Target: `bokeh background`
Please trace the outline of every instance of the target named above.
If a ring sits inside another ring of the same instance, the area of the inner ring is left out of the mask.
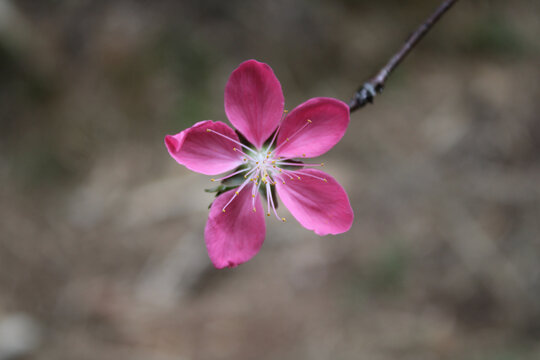
[[[373,105],[353,113],[346,137],[320,160],[348,191],[356,218],[350,232],[339,236],[318,237],[292,220],[283,225],[269,217],[267,238],[261,252],[251,261],[233,270],[214,270],[206,254],[203,230],[212,196],[202,190],[211,186],[208,177],[189,172],[169,158],[162,139],[204,119],[224,120],[223,90],[231,70],[250,57],[271,64],[283,86],[288,110],[312,96],[330,96],[348,101],[356,88],[381,67],[407,36],[440,2],[436,0],[382,1],[326,0],[189,1],[155,0],[0,0],[0,359],[146,359],[150,360],[189,359],[406,359],[524,360],[540,358],[540,31],[539,1],[460,1],[391,77],[384,92]]]

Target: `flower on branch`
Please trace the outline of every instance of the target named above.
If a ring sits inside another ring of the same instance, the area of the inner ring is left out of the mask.
[[[212,180],[223,182],[215,190],[219,194],[211,206],[205,230],[205,241],[210,259],[216,268],[234,267],[251,259],[260,249],[264,241],[266,230],[264,217],[273,215],[279,220],[285,222],[285,218],[278,215],[276,194],[301,225],[319,235],[338,234],[349,230],[353,221],[353,213],[347,194],[337,181],[323,171],[315,169],[324,165],[320,163],[305,163],[297,159],[317,157],[325,153],[338,143],[345,133],[350,119],[349,106],[342,101],[331,98],[313,98],[301,104],[289,113],[284,110],[284,100],[281,85],[269,65],[252,60],[244,61],[231,75],[225,89],[225,109],[228,119],[236,127],[237,133],[224,122],[205,120],[177,134],[165,136],[165,144],[171,156],[179,163],[196,172],[208,175],[215,175],[231,171],[228,175]]]

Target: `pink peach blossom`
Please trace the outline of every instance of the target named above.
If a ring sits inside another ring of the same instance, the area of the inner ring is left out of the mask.
[[[250,144],[244,144],[235,131],[223,122],[203,121],[175,135],[166,135],[165,144],[171,156],[179,163],[193,171],[208,175],[214,175],[230,171],[234,172],[215,181],[237,178],[241,179],[237,187],[220,194],[211,206],[208,220],[205,230],[205,240],[209,256],[216,268],[233,267],[250,260],[260,249],[264,241],[266,229],[260,191],[265,195],[266,216],[273,214],[281,221],[285,221],[276,211],[277,199],[272,195],[274,187],[282,202],[301,225],[319,235],[337,234],[349,231],[353,221],[353,213],[347,194],[337,181],[322,171],[313,168],[324,164],[307,164],[293,159],[316,157],[326,153],[343,137],[350,119],[349,108],[343,101],[330,98],[313,98],[301,104],[289,113],[284,110],[284,99],[280,83],[269,66],[254,60],[249,60],[242,63],[231,75],[225,89],[225,110],[228,118],[238,131]]]

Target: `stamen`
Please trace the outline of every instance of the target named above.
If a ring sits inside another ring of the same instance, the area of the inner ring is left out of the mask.
[[[254,153],[256,153],[256,151],[237,141],[227,136],[215,131],[212,129],[207,128],[206,131],[209,132],[216,134],[222,137],[227,139],[232,142]]]
[[[266,183],[266,188],[267,206],[267,216],[270,216],[270,202],[271,194],[268,183]]]
[[[298,174],[311,177],[324,181],[324,182],[328,182],[326,178],[324,178],[307,173],[299,171],[294,171],[294,173],[298,173]]]
[[[281,171],[279,172],[286,175],[292,180],[294,180],[293,176],[289,175],[287,170],[284,170],[280,169]]]
[[[273,198],[271,194],[270,186],[267,183],[267,196],[270,200],[271,205],[274,213],[277,219],[281,221],[285,222],[285,218],[280,218],[278,214],[277,215],[277,210],[274,203]],[[270,213],[268,212],[267,216],[270,216]]]
[[[252,179],[247,179],[242,183],[233,196],[226,204],[223,208],[223,212],[225,212],[225,210],[228,206],[239,194],[243,189],[251,180]],[[255,168],[250,171],[251,172],[252,172],[257,169]]]
[[[270,176],[266,170],[265,168],[264,173],[264,179],[271,184],[276,184],[273,181],[272,177]]]
[[[281,126],[282,122],[285,117],[285,116],[289,111],[285,109],[283,110],[283,114],[279,124],[276,130],[268,147],[268,149],[271,149],[272,145],[273,145]],[[271,156],[268,153],[266,157],[268,158]]]
[[[229,178],[235,175],[245,172],[249,170],[249,168],[247,168],[233,173],[221,178],[215,179],[214,178],[210,179],[212,182],[221,181]]]
[[[253,161],[255,161],[255,159],[247,154],[245,153],[241,150],[235,147],[233,147],[233,151],[239,152],[241,154]],[[246,161],[245,157],[243,160]]]
[[[313,167],[324,166],[324,163],[316,164],[295,163],[284,162],[280,162],[276,164],[279,166],[283,165],[290,166],[301,166],[303,167],[308,166]]]
[[[255,203],[256,195],[258,191],[260,186],[260,182],[256,182],[253,187],[252,190],[252,206],[254,210],[255,208]],[[260,170],[259,168],[256,174],[256,177],[260,176],[258,175],[260,171]]]
[[[245,180],[246,179],[256,170],[258,169],[256,168],[252,168],[254,169],[251,169],[248,173],[244,175]]]
[[[286,141],[285,141],[275,148],[270,154],[274,153],[275,152],[281,147],[285,144],[287,143],[299,133],[307,126],[312,123],[312,121],[308,119],[306,123],[299,129],[288,138],[286,138]]]
[[[270,149],[274,143],[275,140],[279,131],[281,126],[281,121],[277,128],[268,147],[268,149]],[[267,158],[271,155],[267,154]]]

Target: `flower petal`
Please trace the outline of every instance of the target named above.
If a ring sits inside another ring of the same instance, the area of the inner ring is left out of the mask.
[[[256,212],[253,212],[251,190],[253,185],[245,187],[233,201],[226,207],[226,213],[221,210],[235,194],[236,188],[224,193],[217,197],[211,207],[205,230],[205,240],[209,256],[216,268],[233,267],[248,261],[257,254],[263,244],[266,232],[264,214],[259,195],[257,193],[255,201]]]
[[[208,120],[197,123],[191,127],[175,135],[167,135],[165,138],[165,144],[171,156],[179,163],[193,171],[208,175],[213,175],[222,173],[233,169],[242,163],[242,155],[238,152],[234,151],[233,148],[240,148],[234,142],[214,133],[206,131],[211,129],[238,142],[239,140],[237,135],[229,126],[222,122],[215,122]]]
[[[284,106],[284,99],[281,86],[270,66],[253,60],[249,60],[242,63],[230,76],[225,89],[225,110],[229,120],[246,138],[259,149],[277,127],[282,117]]]
[[[313,169],[305,169],[294,173],[302,179],[291,180],[288,176],[281,175],[281,179],[286,183],[276,181],[276,189],[280,199],[302,226],[310,230],[314,230],[317,235],[338,234],[348,231],[352,225],[354,216],[347,194],[338,182],[327,174],[321,171]],[[326,182],[312,176],[322,178],[327,180]]]
[[[306,157],[314,157],[319,156],[331,149],[334,145],[338,143],[345,133],[350,119],[349,107],[343,102],[337,99],[320,97],[311,99],[303,103],[290,112],[283,122],[278,135],[276,145],[276,155],[287,157],[301,157],[304,153]]]

